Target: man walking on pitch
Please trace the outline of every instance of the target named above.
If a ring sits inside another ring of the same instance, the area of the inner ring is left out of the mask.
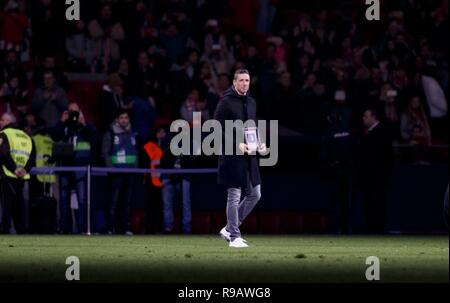
[[[220,231],[220,235],[229,242],[229,247],[248,247],[248,245],[241,235],[239,227],[255,206],[261,197],[261,182],[258,165],[258,160],[254,150],[251,146],[248,141],[238,142],[233,140],[242,137],[245,129],[233,128],[233,135],[225,136],[223,142],[225,145],[230,144],[234,148],[237,144],[242,154],[222,155],[219,156],[218,172],[218,183],[226,186],[227,190],[227,225]],[[215,114],[215,119],[221,123],[223,129],[225,129],[225,120],[235,121],[239,120],[244,122],[248,120],[252,121],[256,124],[256,102],[248,93],[250,82],[250,76],[248,70],[240,69],[235,72],[234,76],[233,85],[225,93],[223,98],[218,105]],[[261,153],[265,153],[266,148],[265,144],[258,144],[256,150]],[[244,197],[241,201],[241,192],[244,191]]]

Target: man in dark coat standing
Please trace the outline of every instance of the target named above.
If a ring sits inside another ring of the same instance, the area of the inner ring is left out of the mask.
[[[220,235],[229,242],[229,247],[247,247],[246,241],[242,239],[239,227],[258,202],[261,196],[261,181],[259,172],[257,156],[245,142],[237,142],[240,136],[237,132],[244,132],[244,129],[235,128],[232,136],[224,135],[224,145],[231,144],[234,148],[237,144],[242,154],[224,155],[224,152],[219,158],[218,171],[218,183],[226,186],[227,190],[227,225],[220,231]],[[225,120],[234,121],[240,120],[244,122],[250,120],[256,124],[256,102],[248,93],[250,82],[250,76],[247,70],[242,69],[236,71],[234,75],[233,86],[226,91],[223,98],[219,103],[216,110],[214,118],[221,123],[222,129],[225,129]],[[264,154],[266,148],[265,144],[259,144],[257,151]],[[245,197],[241,200],[241,191],[244,190]]]
[[[359,178],[364,206],[367,228],[366,232],[371,233],[381,234],[385,232],[386,213],[386,196],[390,178],[390,173],[393,162],[393,153],[391,137],[384,125],[379,121],[378,116],[375,110],[370,109],[365,111],[363,118],[363,122],[366,129],[362,138],[360,147],[359,168]]]

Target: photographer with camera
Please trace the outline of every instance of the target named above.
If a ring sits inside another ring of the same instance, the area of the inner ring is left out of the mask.
[[[77,103],[72,103],[68,105],[68,110],[63,112],[60,120],[53,130],[53,138],[55,142],[70,144],[72,152],[70,155],[65,155],[61,157],[55,156],[55,160],[59,162],[58,165],[65,166],[87,166],[93,163],[95,153],[92,150],[94,139],[95,131],[94,127],[86,122],[83,114]],[[76,213],[77,229],[77,233],[86,233],[87,211],[86,206],[87,202],[86,183],[86,172],[69,172],[60,175],[60,218],[59,233],[69,233],[70,230],[68,222],[69,208],[76,197],[78,207]]]

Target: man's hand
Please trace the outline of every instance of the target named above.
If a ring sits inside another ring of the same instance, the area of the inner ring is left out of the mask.
[[[69,118],[69,113],[66,109],[66,111],[64,111],[61,117],[61,122],[64,122],[68,120]]]
[[[248,145],[244,143],[240,143],[239,146],[239,150],[240,148],[241,152],[245,154],[246,153],[250,153],[251,151],[248,146]]]
[[[266,145],[264,144],[266,143],[262,143],[262,144],[258,146],[258,152],[263,154],[266,153],[267,149]]]
[[[79,117],[78,122],[84,126],[86,126],[86,121],[84,116],[82,112],[81,111],[80,109],[80,113]]]
[[[25,169],[23,168],[17,168],[14,173],[15,173],[15,175],[19,178],[23,178],[27,173]]]

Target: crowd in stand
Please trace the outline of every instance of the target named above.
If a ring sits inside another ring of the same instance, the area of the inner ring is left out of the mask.
[[[236,1],[157,1],[97,1],[81,1],[82,21],[65,21],[64,6],[52,0],[33,1],[26,6],[22,0],[4,1],[1,16],[0,49],[2,53],[1,88],[1,112],[12,111],[22,118],[31,113],[43,119],[49,128],[54,126],[67,106],[67,92],[71,89],[66,72],[108,73],[108,80],[99,93],[98,105],[87,109],[99,117],[99,130],[107,131],[117,109],[147,111],[149,116],[136,117],[141,131],[152,127],[158,117],[170,120],[181,117],[189,119],[191,112],[199,110],[209,119],[223,93],[230,85],[230,76],[236,68],[246,67],[252,75],[252,93],[259,102],[260,117],[279,120],[281,125],[302,133],[319,134],[327,128],[327,114],[337,107],[347,107],[349,113],[345,117],[352,129],[357,130],[363,110],[368,107],[376,108],[391,126],[394,139],[408,143],[429,145],[435,139],[443,139],[441,118],[446,115],[448,80],[447,32],[448,12],[447,1],[391,1],[382,6],[382,21],[368,22],[365,18],[365,6],[357,1],[321,1],[314,5],[301,5],[291,1],[250,0],[243,3]],[[26,75],[31,72],[31,82]]]
[[[70,136],[64,131],[71,112],[77,112],[76,119],[82,127],[78,132],[92,145],[92,162],[101,161],[101,141],[125,111],[129,114],[139,149],[173,120],[181,118],[192,122],[192,112],[200,111],[204,120],[212,117],[217,104],[231,83],[235,69],[247,68],[251,75],[251,93],[258,102],[259,116],[264,119],[277,119],[282,126],[302,134],[321,136],[330,127],[330,117],[337,114],[346,129],[354,133],[362,132],[361,118],[367,107],[376,110],[396,142],[426,148],[437,143],[447,143],[448,57],[448,0],[424,1],[387,1],[382,3],[380,21],[365,20],[365,1],[316,1],[312,3],[284,0],[175,0],[81,1],[81,21],[66,21],[64,1],[42,0],[25,2],[21,0],[3,0],[0,15],[0,115],[6,112],[15,114],[22,128],[31,134],[44,126],[54,141],[63,141]],[[87,81],[94,74],[104,74],[107,79],[98,94],[98,102],[80,107],[80,100],[69,100],[68,94],[71,90],[70,73],[81,73]],[[84,120],[83,112],[89,111],[99,118],[96,125]]]

